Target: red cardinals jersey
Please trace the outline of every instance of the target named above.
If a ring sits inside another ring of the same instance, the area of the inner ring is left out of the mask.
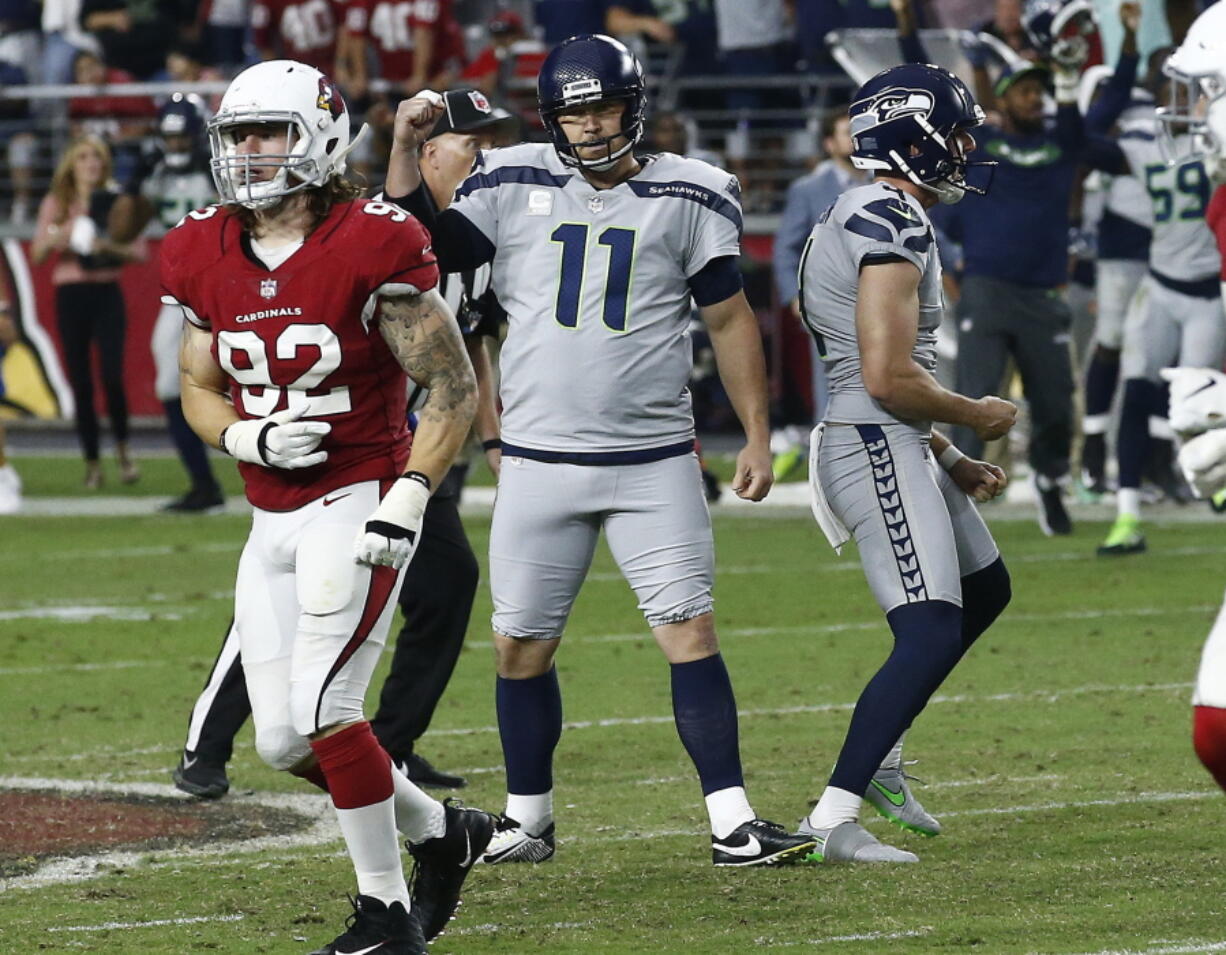
[[[391,479],[404,471],[410,439],[406,423],[407,377],[378,330],[376,292],[383,286],[408,286],[423,292],[438,284],[438,272],[427,232],[416,219],[390,204],[359,200],[337,205],[295,253],[271,271],[253,255],[238,216],[218,205],[191,213],[165,237],[161,252],[162,283],[167,295],[190,310],[186,319],[211,332],[213,355],[230,380],[230,396],[241,419],[258,419],[286,408],[308,406],[306,417],[329,421],[333,427],[320,446],[330,457],[317,467],[291,471],[239,462],[249,502],[265,511],[293,510],[337,488],[357,481]]]
[[[452,12],[450,0],[350,0],[344,25],[349,33],[371,39],[380,62],[380,77],[397,83],[412,76],[415,60],[413,32],[420,27],[430,27],[434,35],[433,51],[427,75],[438,73],[450,60],[463,60],[463,40],[461,32]]]
[[[288,58],[301,61],[331,76],[335,66],[337,33],[343,18],[343,3],[332,0],[256,0],[252,10],[254,40],[258,48],[273,50]]]
[[[1221,280],[1226,283],[1226,184],[1217,188],[1206,211],[1206,221],[1216,237],[1222,260]]]

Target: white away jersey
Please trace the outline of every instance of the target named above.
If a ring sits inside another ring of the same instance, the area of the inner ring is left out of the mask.
[[[856,325],[856,310],[861,267],[866,260],[900,258],[915,265],[920,271],[918,332],[912,358],[929,371],[936,370],[936,330],[941,321],[943,307],[941,266],[931,222],[919,201],[895,187],[878,181],[848,190],[821,216],[805,247],[800,264],[800,293],[804,320],[813,333],[829,379],[830,397],[824,420],[841,424],[894,423],[900,421],[870,396],[863,382]],[[929,422],[908,422],[926,430]]]
[[[1120,135],[1118,142],[1127,159],[1133,175],[1143,184],[1150,196],[1153,212],[1150,268],[1161,275],[1181,281],[1196,282],[1217,276],[1221,266],[1221,258],[1213,235],[1204,220],[1212,189],[1209,179],[1200,161],[1169,167],[1157,137],[1156,119],[1152,131],[1133,128]]]
[[[692,304],[688,280],[716,257],[738,256],[742,221],[736,178],[702,161],[666,154],[645,158],[639,174],[611,189],[597,190],[561,160],[548,144],[527,144],[486,152],[476,172],[461,185],[450,208],[462,214],[494,244],[493,288],[508,317],[507,338],[500,354],[503,443],[548,452],[622,452],[670,446],[694,436],[688,384],[692,360],[688,326]]]
[[[141,194],[155,207],[154,225],[149,232],[154,235],[163,235],[177,225],[192,210],[204,208],[217,201],[214,183],[207,167],[196,164],[184,170],[174,170],[163,161],[159,163],[141,186]]]

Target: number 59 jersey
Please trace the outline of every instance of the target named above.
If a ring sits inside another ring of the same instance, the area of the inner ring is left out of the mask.
[[[691,292],[688,281],[715,257],[738,256],[742,220],[736,178],[704,162],[668,154],[646,157],[638,174],[612,188],[599,191],[562,163],[550,144],[525,144],[484,153],[482,165],[461,185],[450,208],[462,215],[494,245],[491,283],[508,317],[508,335],[500,355],[503,443],[543,452],[620,454],[670,446],[692,439],[694,430],[688,386],[692,360],[690,336]]]
[[[239,462],[250,503],[267,511],[291,511],[339,487],[359,481],[389,479],[403,472],[411,440],[406,426],[407,377],[378,330],[378,295],[423,292],[437,285],[438,271],[426,232],[415,218],[385,203],[359,200],[336,205],[290,257],[270,271],[253,253],[238,216],[216,205],[190,214],[165,238],[160,255],[164,303],[183,306],[185,319],[211,333],[213,357],[229,379],[229,395],[241,419],[257,419],[287,408],[307,407],[306,417],[328,421],[333,427],[320,446],[330,455],[319,467],[290,471]]]

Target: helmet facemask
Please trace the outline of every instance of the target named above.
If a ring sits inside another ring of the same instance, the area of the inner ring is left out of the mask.
[[[641,140],[644,132],[644,118],[643,97],[631,95],[619,96],[606,96],[597,89],[591,96],[578,95],[564,105],[541,111],[542,119],[556,150],[564,164],[598,172],[608,171]],[[564,113],[579,106],[620,100],[624,104],[619,131],[613,135],[576,143],[570,142],[559,118]],[[605,146],[605,155],[594,159],[586,159],[579,155],[578,148],[589,148]],[[612,145],[617,139],[624,137],[625,143],[615,150]]]
[[[989,183],[981,187],[970,184],[966,179],[966,170],[972,166],[995,167],[995,162],[970,162],[960,134],[983,122],[984,116],[982,109],[976,104],[974,108],[977,122],[972,125],[960,126],[943,132],[933,127],[925,115],[916,113],[898,119],[893,122],[911,122],[918,128],[918,135],[911,139],[910,155],[905,156],[897,149],[889,150],[889,161],[853,155],[851,161],[857,168],[900,173],[916,185],[936,195],[942,204],[955,204],[968,193],[986,195]],[[859,138],[856,129],[856,117],[852,121],[852,138]]]
[[[1169,58],[1162,71],[1168,78],[1166,104],[1158,109],[1161,148],[1169,165],[1180,165],[1200,160],[1215,165],[1226,163],[1226,142],[1221,141],[1221,130],[1215,130],[1209,120],[1211,111],[1218,113],[1226,108],[1226,76],[1221,72],[1192,73],[1181,70],[1173,58]]]
[[[212,154],[211,169],[216,187],[223,202],[240,204],[249,209],[266,209],[283,197],[323,183],[325,178],[315,160],[311,157],[311,135],[302,116],[295,112],[236,111],[217,115],[208,125]],[[240,153],[238,135],[256,125],[284,129],[287,151],[278,153]],[[275,174],[268,178],[257,178],[253,173],[262,169],[275,169]]]

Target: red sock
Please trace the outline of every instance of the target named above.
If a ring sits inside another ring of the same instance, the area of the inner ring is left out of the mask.
[[[1195,706],[1194,711],[1193,744],[1198,757],[1223,790],[1226,790],[1226,709],[1206,706]]]
[[[305,769],[291,770],[292,774],[309,782],[325,792],[329,791],[328,784],[320,767],[317,762]]]
[[[368,722],[362,721],[330,736],[310,742],[337,809],[355,809],[381,802],[390,798],[394,791],[390,758],[375,738]]]

